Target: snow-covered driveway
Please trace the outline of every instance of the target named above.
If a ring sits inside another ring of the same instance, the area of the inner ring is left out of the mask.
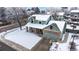
[[[41,40],[41,37],[37,36],[36,34],[33,33],[30,33],[30,32],[26,32],[26,30],[24,29],[23,30],[20,30],[19,28],[14,29],[14,31],[11,31],[11,30],[8,31],[9,33],[8,33],[5,35],[5,39],[9,40],[18,44],[22,45],[23,47],[30,49],[35,46]],[[9,31],[11,31],[10,33]],[[2,33],[1,35],[3,35]]]

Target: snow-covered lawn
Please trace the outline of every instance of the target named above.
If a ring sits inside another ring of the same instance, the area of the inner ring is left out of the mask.
[[[72,42],[73,38],[72,39],[72,35],[75,35],[73,33],[69,33],[67,40],[68,41],[64,43],[63,41],[63,43],[59,43],[58,46],[57,50],[56,48],[55,50],[56,44],[57,43],[53,43],[51,47],[50,46],[50,51],[70,51],[69,47],[70,49],[70,47],[69,43]],[[74,41],[75,42],[77,51],[79,51],[79,38],[78,36],[78,38],[75,38]],[[79,34],[75,34],[78,35],[79,36],[79,35]]]
[[[13,29],[14,31],[11,30],[7,31],[10,33],[6,34],[5,37],[6,39],[21,45],[26,48],[30,49],[36,45],[41,39],[42,38],[33,33],[28,32],[27,33],[25,29],[21,30],[18,29],[20,28],[15,28],[17,29]],[[13,32],[9,32],[10,31],[11,31]]]
[[[57,50],[56,47],[55,49],[56,45],[55,43],[50,47],[50,51],[69,51],[69,44],[67,43],[59,43]]]
[[[58,51],[69,51],[69,44],[67,43],[60,43],[58,49]]]

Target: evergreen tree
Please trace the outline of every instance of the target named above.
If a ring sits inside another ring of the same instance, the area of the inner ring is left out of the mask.
[[[40,12],[40,10],[37,6],[35,9],[35,14],[39,14]]]

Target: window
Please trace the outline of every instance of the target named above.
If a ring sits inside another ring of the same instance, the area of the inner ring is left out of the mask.
[[[31,19],[31,23],[35,22],[33,21],[35,20]]]
[[[41,24],[41,21],[39,21],[39,24]]]
[[[45,21],[42,21],[42,24],[45,24]]]
[[[33,20],[30,22],[33,23]]]
[[[50,26],[50,29],[53,29],[53,26]]]
[[[36,20],[33,22],[37,24],[38,22],[38,20]]]

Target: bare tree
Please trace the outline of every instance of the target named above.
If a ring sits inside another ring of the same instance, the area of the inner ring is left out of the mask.
[[[34,13],[36,14],[40,14],[40,9],[37,7],[31,9],[36,12]]]
[[[7,17],[10,21],[11,20],[17,21],[19,25],[21,30],[22,30],[22,28],[20,20],[21,20],[26,17],[27,17],[27,14],[25,8],[24,9],[20,7],[13,7],[11,8],[7,8],[7,13],[8,11],[7,16]]]
[[[5,16],[6,18],[5,9],[7,8],[1,7],[0,8],[0,19],[1,21],[5,21],[6,20]]]
[[[20,21],[19,20],[19,13],[16,8],[13,7],[13,8],[15,15],[14,14],[15,19],[18,23],[20,28],[20,30],[22,30],[22,26]]]

